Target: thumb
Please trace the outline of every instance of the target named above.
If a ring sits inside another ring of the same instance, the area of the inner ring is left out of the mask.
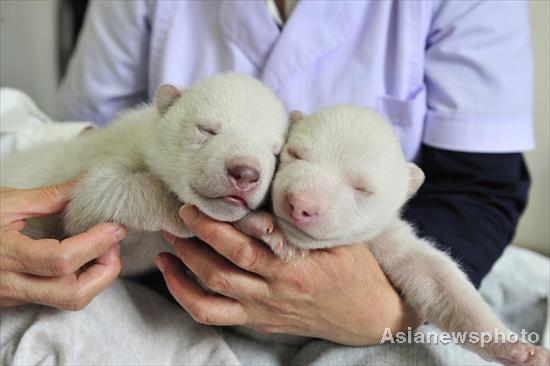
[[[56,213],[62,210],[65,206],[70,197],[70,192],[77,181],[73,180],[65,183],[32,189],[18,190],[12,193],[16,194],[16,199],[13,201],[16,206],[14,207],[12,212],[16,213],[19,219],[22,219],[30,217],[47,215]]]

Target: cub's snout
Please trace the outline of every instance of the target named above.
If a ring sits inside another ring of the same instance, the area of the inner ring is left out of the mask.
[[[248,157],[237,157],[226,162],[227,175],[232,186],[235,189],[239,192],[248,192],[256,188],[261,175],[259,171],[260,164],[257,159]]]
[[[225,169],[227,178],[226,182],[228,194],[223,199],[225,203],[238,207],[246,207],[250,206],[249,202],[257,193],[259,186],[259,182],[261,178],[266,179],[270,179],[270,177],[261,177],[261,164],[256,158],[247,156],[239,156],[227,159],[225,163]]]
[[[287,205],[287,211],[293,222],[298,226],[302,226],[306,224],[313,223],[318,219],[321,211],[319,203],[314,196],[305,192],[302,192],[298,194],[289,194],[286,199]]]

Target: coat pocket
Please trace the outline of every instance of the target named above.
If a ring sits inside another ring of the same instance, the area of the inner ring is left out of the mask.
[[[427,108],[426,103],[426,96],[425,89],[423,88],[415,94],[413,98],[404,100],[389,95],[379,96],[377,99],[377,103],[376,110],[387,118],[393,125],[405,127],[414,124],[423,123]]]
[[[406,158],[410,160],[415,157],[421,143],[425,117],[427,109],[425,88],[421,88],[412,98],[405,100],[386,95],[377,97],[376,108],[377,112],[383,115],[389,120],[405,154]]]

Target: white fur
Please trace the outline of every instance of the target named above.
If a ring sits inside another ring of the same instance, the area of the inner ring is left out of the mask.
[[[130,228],[129,237],[122,242],[122,274],[131,275],[152,268],[154,255],[168,248],[157,231],[165,230],[181,237],[192,236],[178,216],[178,210],[182,203],[192,203],[208,215],[221,221],[236,221],[260,205],[266,196],[275,168],[277,154],[283,146],[287,127],[287,118],[283,105],[269,89],[251,77],[233,74],[223,74],[204,80],[183,91],[171,86],[162,86],[156,94],[157,106],[147,105],[125,113],[109,127],[83,135],[69,142],[56,145],[50,144],[17,154],[1,162],[2,185],[25,188],[56,184],[72,179],[85,171],[85,175],[73,189],[71,200],[64,214],[64,224],[59,220],[44,225],[44,220],[29,220],[25,231],[36,238],[56,233],[58,237],[80,233],[100,222],[111,221],[118,222]],[[253,163],[259,171],[260,177],[255,189],[243,195],[248,207],[226,203],[222,198],[235,193],[227,175],[227,161]]]
[[[301,119],[294,117],[272,188],[273,208],[277,224],[290,245],[304,250],[356,243],[367,244],[388,277],[422,319],[432,322],[445,331],[493,332],[497,329],[507,334],[511,331],[500,322],[455,262],[446,254],[434,248],[430,242],[417,236],[411,226],[399,217],[399,210],[408,198],[414,194],[423,181],[423,173],[413,164],[407,164],[389,124],[379,115],[368,109],[350,106],[340,106],[323,110],[311,116]],[[507,364],[539,364],[544,359],[548,365],[548,353],[538,347],[507,343],[487,345],[485,349],[476,344],[466,345],[479,354]],[[290,194],[305,196],[319,208],[317,219],[304,225],[296,222],[289,213],[287,198]],[[282,256],[297,253],[281,247],[281,242],[261,233],[260,237]],[[252,223],[257,227],[262,227],[257,215],[251,214],[236,225],[246,227],[245,231],[254,232]],[[272,236],[279,233],[274,229]]]
[[[410,166],[405,161],[400,147],[389,125],[376,112],[352,106],[342,106],[323,111],[292,124],[287,142],[282,153],[279,167],[273,183],[273,209],[279,225],[292,243],[304,249],[322,248],[368,240],[376,236],[397,214],[402,204],[408,196]],[[321,211],[319,219],[313,224],[300,229],[293,225],[286,209],[286,198],[288,194],[302,195],[307,194],[314,198]],[[291,155],[299,155],[299,160]],[[389,182],[392,189],[387,189]]]

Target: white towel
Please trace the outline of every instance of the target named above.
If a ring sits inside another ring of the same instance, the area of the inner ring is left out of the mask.
[[[87,122],[65,122],[61,123],[53,121],[40,110],[28,95],[21,91],[16,89],[6,88],[0,88],[0,158],[4,158],[9,154],[13,152],[25,149],[35,144],[40,143],[65,140],[74,137],[93,124]]]

